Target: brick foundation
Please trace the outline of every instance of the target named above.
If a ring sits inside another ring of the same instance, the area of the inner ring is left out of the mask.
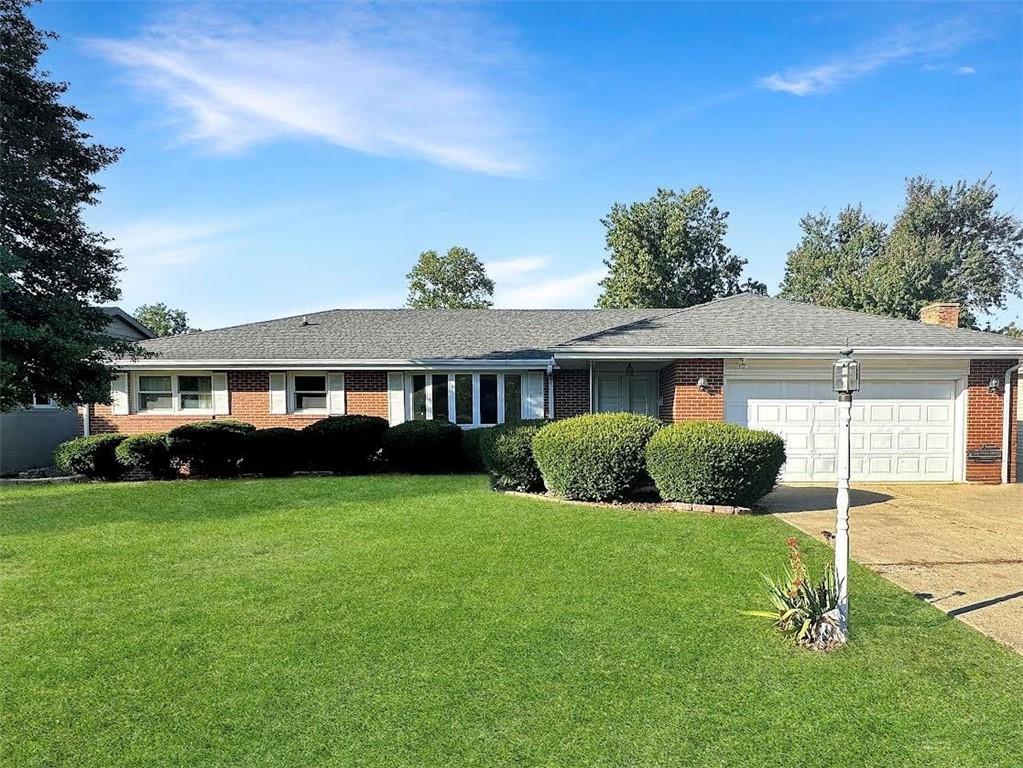
[[[1006,371],[1014,365],[1014,361],[992,360],[971,360],[968,381],[966,427],[966,480],[971,482],[1000,483],[1003,445],[1003,397],[1002,388]],[[1011,394],[1009,461],[1010,482],[1016,482],[1017,415],[1016,410],[1018,397],[1015,389],[1018,385],[1014,375],[1009,385],[1015,390]],[[997,379],[1000,384],[997,392],[989,392],[989,384],[992,379]]]
[[[661,369],[659,376],[660,418],[667,423],[676,423],[689,420],[724,421],[724,368],[722,359],[683,359],[676,361]],[[708,390],[702,391],[696,385],[701,376],[707,380]]]

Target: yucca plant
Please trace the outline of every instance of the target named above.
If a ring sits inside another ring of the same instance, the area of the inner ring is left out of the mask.
[[[797,537],[790,537],[787,541],[789,552],[789,563],[781,580],[775,580],[764,575],[768,588],[769,598],[774,608],[770,611],[746,611],[747,615],[761,616],[772,620],[780,631],[793,636],[798,645],[824,651],[833,649],[845,643],[845,638],[839,627],[837,606],[838,600],[838,583],[833,564],[827,564],[819,581],[812,582],[802,558]]]

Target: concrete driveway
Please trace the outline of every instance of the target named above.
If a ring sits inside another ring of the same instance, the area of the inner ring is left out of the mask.
[[[953,616],[1023,653],[1023,486],[873,484],[856,486],[851,495],[851,535],[852,558]],[[763,501],[767,510],[804,532],[824,540],[823,531],[834,532],[834,488],[815,486],[782,486]]]

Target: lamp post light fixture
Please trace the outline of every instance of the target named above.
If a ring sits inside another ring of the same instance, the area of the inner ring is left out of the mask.
[[[833,364],[833,389],[838,394],[839,414],[838,453],[837,459],[838,481],[836,513],[835,560],[836,577],[838,584],[838,600],[839,628],[844,640],[848,636],[849,600],[848,596],[849,544],[849,507],[850,503],[849,486],[851,470],[851,443],[850,439],[852,395],[860,389],[860,363],[852,358],[852,349],[845,349],[840,352],[841,357]]]

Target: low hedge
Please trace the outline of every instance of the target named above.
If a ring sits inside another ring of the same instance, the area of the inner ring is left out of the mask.
[[[431,473],[457,471],[462,463],[462,429],[448,421],[409,421],[387,429],[383,439],[383,452],[392,470],[413,473]]]
[[[648,441],[661,425],[656,419],[644,415],[620,412],[584,415],[550,423],[539,430],[532,441],[533,454],[547,488],[567,498],[598,501],[617,500],[624,498],[637,489],[645,479],[644,451]]]
[[[115,447],[115,458],[125,471],[136,471],[149,473],[155,479],[167,479],[173,477],[175,473],[172,468],[166,433],[144,433],[128,436]]]
[[[53,458],[55,466],[61,471],[68,474],[82,474],[95,479],[116,480],[122,473],[122,469],[115,456],[116,447],[125,439],[126,435],[109,433],[75,438],[60,444],[55,450]]]
[[[168,434],[168,445],[172,459],[182,464],[188,464],[190,474],[214,477],[228,477],[236,475],[244,450],[245,436],[256,430],[252,424],[228,419],[218,419],[188,423],[174,428]]]
[[[347,474],[367,473],[380,453],[384,435],[388,429],[388,420],[379,417],[358,415],[346,415],[326,418],[309,425],[302,430],[307,454],[313,468]]]
[[[532,442],[535,435],[547,422],[543,420],[529,420],[475,431],[480,432],[479,451],[482,462],[486,470],[492,475],[495,487],[502,489],[531,492],[544,490],[544,481],[533,455]]]
[[[490,431],[493,427],[481,427],[464,431],[462,441],[462,449],[464,468],[469,471],[474,472],[481,472],[486,470],[482,460],[480,443],[483,435]]]
[[[255,430],[245,435],[242,447],[241,471],[248,473],[255,473],[273,477],[281,477],[289,475],[304,466],[305,446],[302,435],[298,430],[282,427]]]
[[[650,441],[646,449],[647,468],[663,500],[708,504],[724,504],[750,506],[770,491],[776,483],[779,472],[786,459],[784,440],[773,432],[757,430],[720,422],[689,422],[662,428]]]

